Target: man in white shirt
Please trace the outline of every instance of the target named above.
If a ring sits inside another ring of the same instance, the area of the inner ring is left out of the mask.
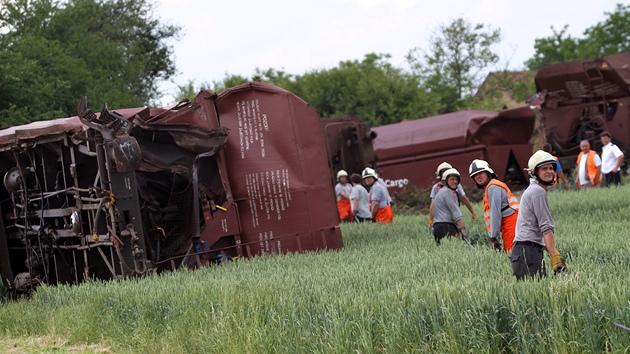
[[[605,177],[607,187],[613,184],[617,186],[620,182],[620,167],[624,159],[624,155],[619,148],[619,147],[611,142],[611,134],[607,131],[605,131],[600,134],[602,145],[602,153],[601,157],[602,163],[601,168],[601,172]]]

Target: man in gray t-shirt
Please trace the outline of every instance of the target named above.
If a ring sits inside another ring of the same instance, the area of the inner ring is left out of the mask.
[[[434,214],[433,233],[436,244],[439,245],[442,238],[447,237],[461,235],[464,240],[468,236],[465,229],[461,212],[458,205],[457,196],[453,193],[461,181],[461,177],[459,173],[456,169],[452,168],[444,172],[442,177],[445,185],[436,195],[434,201]]]
[[[360,175],[356,173],[354,173],[350,176],[350,180],[353,186],[352,190],[350,194],[350,199],[355,222],[360,223],[367,221],[371,221],[370,207],[369,196],[367,190],[363,187],[362,183],[362,179]]]
[[[561,273],[567,269],[564,261],[556,247],[554,231],[555,225],[549,208],[546,188],[554,184],[556,164],[557,163],[551,154],[539,150],[529,158],[528,169],[531,180],[530,185],[522,195],[520,203],[520,210],[517,218],[516,233],[514,240],[514,246],[510,256],[513,273],[519,281],[527,277],[546,277],[546,270],[544,264],[543,249],[547,250],[551,257],[552,268],[555,273]]]

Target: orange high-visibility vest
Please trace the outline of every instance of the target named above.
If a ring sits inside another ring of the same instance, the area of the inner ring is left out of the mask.
[[[552,185],[557,185],[559,183],[558,178],[558,174],[555,169],[554,172],[554,184]],[[552,156],[556,162],[556,164],[559,164],[558,160],[559,160],[557,156],[552,155]]]
[[[496,179],[491,179],[489,183],[485,186],[485,194],[483,198],[484,208],[484,219],[488,232],[491,232],[490,214],[490,204],[488,198],[488,190],[489,186],[494,185],[498,186],[502,188],[507,192],[508,206],[518,212],[520,205],[518,201],[509,188],[506,184]],[[505,210],[501,210],[502,212]]]
[[[586,165],[588,178],[591,182],[592,186],[602,182],[602,176],[601,173],[599,179],[596,183],[595,178],[597,174],[597,167],[594,162],[595,150],[590,150],[588,154],[587,159]],[[581,151],[577,158],[576,167],[577,171],[579,171],[579,165],[582,157],[584,153]],[[578,182],[578,188],[581,188],[580,184]],[[579,176],[578,179],[579,182]]]

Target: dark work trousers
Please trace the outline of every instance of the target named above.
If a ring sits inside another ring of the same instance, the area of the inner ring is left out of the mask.
[[[523,280],[527,277],[533,278],[537,276],[541,278],[546,276],[546,269],[543,254],[543,246],[534,242],[524,241],[515,242],[510,256],[513,275],[519,280]]]
[[[615,185],[619,185],[620,183],[620,172],[615,173],[609,172],[611,173],[604,174],[606,182],[606,186],[610,186],[614,184]]]
[[[369,218],[362,218],[355,215],[354,217],[354,221],[355,223],[372,222],[372,219],[368,217]]]
[[[436,244],[439,245],[442,238],[449,236],[456,236],[458,231],[456,225],[452,223],[437,222],[433,224],[433,233],[435,240]]]

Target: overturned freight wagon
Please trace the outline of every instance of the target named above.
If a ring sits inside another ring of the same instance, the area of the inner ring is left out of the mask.
[[[528,106],[500,111],[463,111],[372,128],[377,134],[374,144],[374,149],[378,157],[378,171],[388,186],[394,193],[408,185],[426,188],[435,183],[436,177],[435,172],[438,164],[447,161],[461,172],[463,184],[474,186],[474,180],[466,178],[469,164],[475,159],[483,159],[488,161],[500,179],[509,183],[522,184],[527,182],[524,170],[532,151],[531,139],[535,121],[535,114]]]
[[[589,140],[593,149],[601,151],[600,133],[605,130],[611,133],[613,143],[617,144],[625,153],[626,159],[630,158],[628,151],[630,143],[630,52],[594,59],[549,65],[540,68],[535,77],[536,90],[545,93],[541,111],[545,128],[547,142],[551,144],[565,169],[574,168],[576,158],[580,151],[579,146],[581,140]]]
[[[344,169],[349,175],[356,173],[360,174],[365,167],[375,167],[377,158],[373,148],[373,141],[378,134],[357,116],[345,116],[338,118],[330,118],[322,119],[321,123],[326,143],[326,149],[333,178],[335,178],[337,172]]]
[[[89,110],[84,99],[79,106],[77,117],[37,122],[0,131],[0,165],[4,178],[0,191],[2,217],[0,221],[0,271],[4,288],[27,292],[39,284],[78,283],[87,279],[118,279],[158,270],[192,267],[266,253],[279,253],[341,248],[343,244],[338,224],[332,187],[326,177],[330,175],[318,113],[302,100],[289,92],[268,84],[249,83],[226,90],[219,95],[204,90],[191,101],[169,108],[144,108],[109,111],[105,106],[99,115]]]

